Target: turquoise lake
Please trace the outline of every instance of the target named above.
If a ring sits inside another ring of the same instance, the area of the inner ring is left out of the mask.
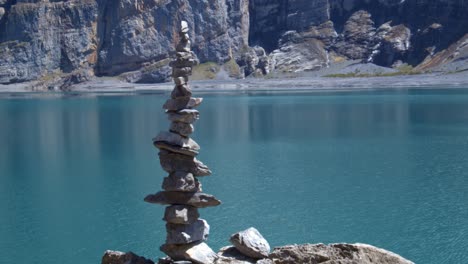
[[[209,222],[212,229],[208,243],[214,250],[229,244],[228,238],[233,233],[254,225],[273,246],[304,243],[362,242],[385,248],[419,264],[468,263],[468,90],[399,90],[347,92],[294,92],[197,94],[205,98],[193,138],[203,147],[198,158],[213,170],[213,175],[202,179],[203,189],[223,201],[221,207],[200,209],[201,217]],[[0,105],[0,263],[77,264],[97,264],[106,249],[129,251],[154,259],[163,256],[159,249],[165,238],[162,206],[147,204],[142,199],[148,194],[157,192],[166,173],[161,169],[151,140],[160,130],[167,130],[169,124],[161,107],[169,93],[104,96],[100,95],[43,97],[25,95],[2,97]]]

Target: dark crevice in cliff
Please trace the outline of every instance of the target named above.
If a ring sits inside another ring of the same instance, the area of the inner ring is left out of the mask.
[[[106,0],[101,0],[99,1],[98,2],[98,9],[97,32],[97,37],[98,41],[97,50],[97,58],[96,63],[94,67],[94,72],[96,76],[101,76],[100,66],[102,62],[102,59],[100,55],[102,50],[106,48],[107,44],[106,35],[107,35],[108,13],[108,5]]]

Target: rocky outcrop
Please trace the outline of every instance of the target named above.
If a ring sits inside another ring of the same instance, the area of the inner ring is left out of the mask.
[[[137,255],[132,252],[125,253],[123,252],[107,250],[102,258],[101,264],[154,264],[154,262],[148,259],[146,259]]]
[[[328,245],[320,244],[306,244],[304,245],[294,245],[275,248],[273,252],[270,254],[269,259],[276,264],[317,263],[337,264],[344,263],[370,264],[374,263],[385,264],[414,264],[413,262],[409,261],[394,253],[365,244],[332,244]]]
[[[414,264],[414,263],[392,252],[369,245],[363,244],[347,244],[342,243],[329,245],[321,244],[290,245],[276,248],[271,252],[267,258],[259,259],[255,259],[244,255],[234,247],[224,247],[219,251],[217,259],[204,259],[202,263],[229,264],[316,264],[322,263],[325,264],[377,264]],[[118,264],[122,263],[129,264],[149,264],[154,263],[143,258],[133,256],[133,253],[128,253],[132,258],[126,257],[124,253],[119,253],[119,258],[111,258],[107,257],[109,250],[104,257],[101,264]],[[157,263],[162,264],[173,264],[172,260],[164,258]],[[182,261],[176,263],[185,264],[189,264],[192,262]],[[204,252],[201,247],[199,252]],[[121,261],[126,258],[126,262]]]

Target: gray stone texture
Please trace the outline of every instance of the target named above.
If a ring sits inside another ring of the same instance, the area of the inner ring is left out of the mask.
[[[164,105],[163,104],[163,109],[165,109],[169,111],[178,111],[184,109],[190,109],[194,108],[198,106],[202,103],[203,99],[204,98],[202,98],[201,98],[181,97],[183,98],[173,99],[168,99]]]
[[[180,122],[171,122],[169,130],[180,135],[187,137],[194,132],[194,126],[191,124],[184,123]]]
[[[164,170],[170,173],[177,171],[183,171],[192,173],[195,176],[207,176],[211,175],[211,170],[205,165],[201,162],[196,159],[196,158],[186,155],[170,152],[162,149],[159,153],[160,164]]]
[[[258,231],[258,230],[252,227],[243,231],[236,233],[231,236],[230,241],[235,247],[239,251],[243,254],[249,257],[253,258],[260,259],[268,257],[270,250],[270,245]]]
[[[210,228],[207,222],[203,219],[199,219],[193,223],[187,224],[179,224],[167,223],[166,225],[167,235],[166,240],[166,244],[187,244],[199,241],[206,241],[208,237]]]
[[[190,138],[182,136],[176,133],[166,132],[168,131],[162,131],[153,139],[153,143],[156,147],[160,149],[164,149],[169,151],[178,153],[191,156],[195,156],[199,153],[200,147],[195,141]]]
[[[398,255],[388,251],[365,244],[332,244],[328,245],[320,244],[307,244],[303,245],[294,245],[275,248],[269,257],[275,264],[317,263],[338,264],[348,263],[371,264],[375,263],[384,264],[414,264],[414,263],[405,259]]]
[[[169,223],[176,224],[186,224],[184,225],[195,223],[197,220],[199,216],[198,210],[196,207],[184,205],[172,205],[165,208],[165,214],[163,220]]]
[[[168,177],[165,177],[162,184],[162,188],[167,191],[190,192],[201,192],[202,190],[201,183],[194,177],[192,173],[181,171],[176,171],[171,173]]]
[[[123,252],[107,250],[102,258],[101,263],[102,264],[154,264],[154,262],[148,259],[146,259],[137,255],[132,252],[125,253]]]

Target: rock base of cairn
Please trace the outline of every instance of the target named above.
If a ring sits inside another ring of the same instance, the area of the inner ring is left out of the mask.
[[[159,149],[159,158],[161,166],[169,175],[164,178],[162,185],[163,191],[149,195],[145,198],[146,202],[163,205],[167,205],[163,220],[167,222],[166,227],[166,243],[159,248],[169,257],[161,259],[159,263],[172,263],[185,264],[192,263],[203,264],[214,263],[219,256],[205,243],[208,237],[210,228],[206,220],[200,219],[198,209],[220,205],[221,202],[213,196],[202,192],[202,186],[198,178],[204,176],[209,176],[211,173],[210,169],[196,158],[199,153],[200,147],[190,136],[194,131],[194,124],[199,118],[199,112],[194,109],[202,103],[203,98],[193,98],[189,83],[189,77],[192,72],[192,67],[198,64],[197,56],[191,51],[191,45],[188,33],[188,26],[186,22],[181,22],[180,41],[176,48],[176,59],[169,64],[173,70],[173,77],[175,85],[170,97],[163,106],[171,123],[168,131],[160,132],[153,140],[153,145]]]

